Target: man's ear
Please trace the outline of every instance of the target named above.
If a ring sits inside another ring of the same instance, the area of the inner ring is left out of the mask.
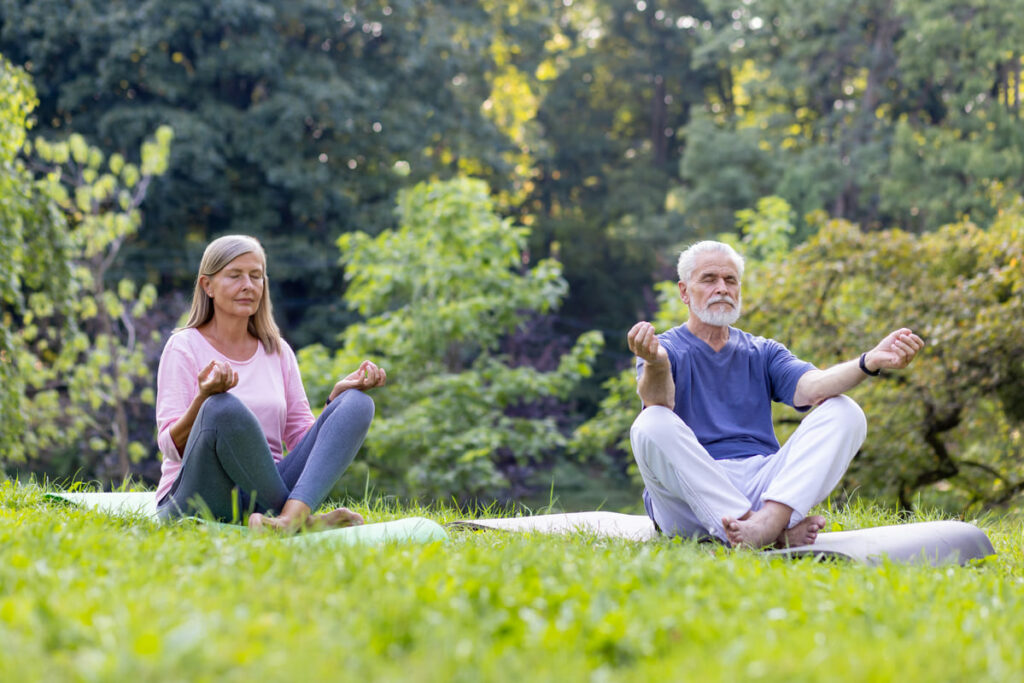
[[[679,281],[678,284],[680,295],[681,300],[688,305],[689,301],[686,285],[683,281]]]

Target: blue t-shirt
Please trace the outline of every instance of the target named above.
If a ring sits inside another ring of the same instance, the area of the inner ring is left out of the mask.
[[[675,387],[675,411],[694,432],[700,442],[715,460],[776,453],[780,448],[772,423],[771,402],[776,401],[792,406],[796,386],[800,377],[815,366],[798,359],[781,343],[753,335],[732,327],[726,345],[717,353],[704,341],[694,336],[684,323],[657,336],[668,354]],[[642,372],[644,361],[638,358],[637,367],[638,378]]]

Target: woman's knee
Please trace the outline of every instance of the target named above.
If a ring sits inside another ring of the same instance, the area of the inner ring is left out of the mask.
[[[210,395],[202,404],[199,411],[199,415],[209,415],[219,417],[237,411],[239,407],[244,407],[244,404],[235,396],[226,392]]]
[[[220,428],[237,426],[243,428],[249,428],[255,417],[242,401],[230,393],[225,392],[210,396],[203,402],[196,419],[196,424],[204,426],[208,423]]]
[[[364,425],[368,429],[373,419],[375,412],[375,405],[373,399],[365,392],[355,389],[349,389],[334,400],[338,403],[331,416],[342,413],[345,421]]]

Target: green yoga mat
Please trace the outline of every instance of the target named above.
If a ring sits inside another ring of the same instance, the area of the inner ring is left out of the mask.
[[[47,498],[62,500],[91,509],[114,514],[138,514],[148,517],[156,517],[156,502],[153,492],[50,492],[45,494]]]
[[[396,543],[445,541],[448,537],[447,533],[437,522],[421,517],[411,517],[397,520],[319,531],[300,533],[292,536],[280,537],[281,542],[297,546],[327,545],[332,546],[374,545],[389,543]],[[272,532],[256,534],[245,526],[198,520],[205,525],[229,534],[275,537]]]
[[[431,520],[419,516],[397,520],[300,534],[281,538],[281,542],[300,546],[325,544],[333,546],[374,545],[389,543],[424,543],[447,540],[448,534],[442,527]],[[84,492],[50,492],[45,496],[65,501],[91,509],[112,514],[138,514],[149,517],[156,517],[155,495],[146,492],[114,493]],[[247,527],[213,522],[203,522],[225,532],[247,535],[251,532]]]

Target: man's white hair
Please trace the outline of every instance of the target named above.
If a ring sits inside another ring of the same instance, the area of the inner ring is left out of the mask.
[[[680,282],[688,282],[693,272],[698,255],[711,252],[719,252],[727,254],[734,262],[741,281],[744,271],[744,259],[734,248],[727,244],[719,241],[705,240],[691,245],[680,254],[677,265],[677,271]]]

